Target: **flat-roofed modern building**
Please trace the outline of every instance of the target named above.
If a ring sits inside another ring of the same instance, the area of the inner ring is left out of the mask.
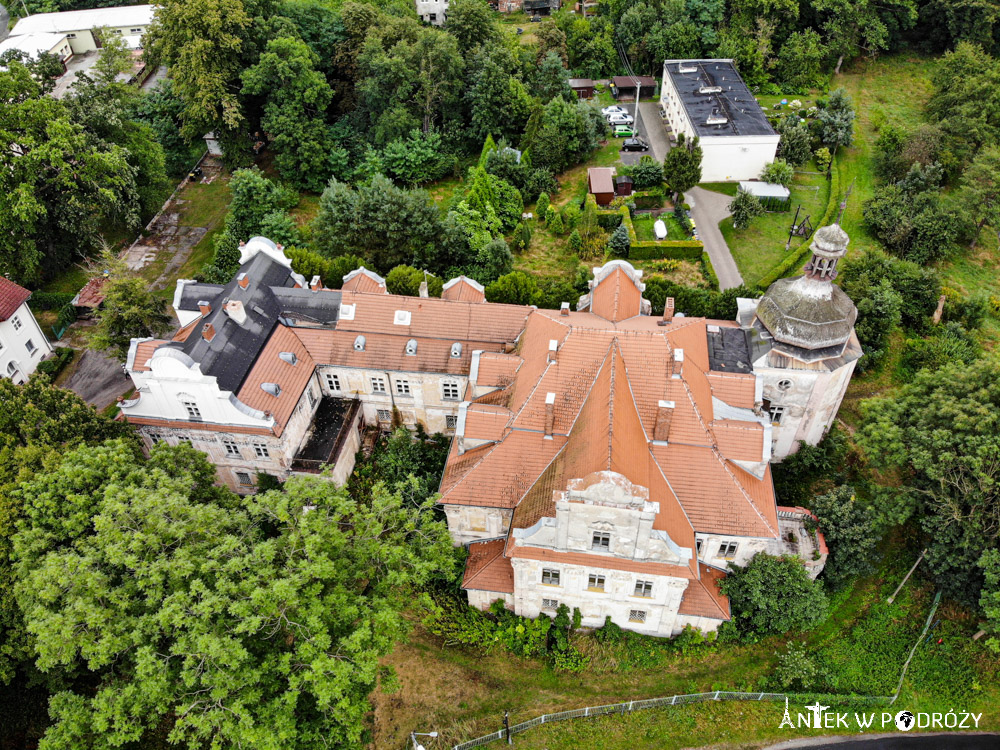
[[[773,129],[755,98],[741,78],[731,59],[707,59],[703,60],[668,60],[664,62],[660,102],[666,116],[666,122],[673,134],[684,134],[686,139],[699,138],[703,153],[702,180],[707,182],[757,179],[766,164],[774,161],[780,136]]]
[[[20,19],[10,33],[10,39],[31,35],[58,35],[65,38],[73,54],[81,54],[99,49],[100,45],[94,34],[95,29],[106,28],[113,34],[121,35],[132,49],[141,48],[141,39],[152,22],[155,9],[154,5],[135,5],[50,13],[39,13]]]

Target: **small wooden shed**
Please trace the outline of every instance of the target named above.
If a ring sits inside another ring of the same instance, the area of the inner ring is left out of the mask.
[[[594,194],[598,205],[609,205],[615,197],[614,168],[588,168],[588,176],[589,192]]]
[[[595,83],[592,79],[586,78],[571,78],[568,82],[570,87],[580,99],[589,99],[593,97],[595,93]]]
[[[616,196],[630,196],[633,192],[633,181],[631,177],[625,176],[618,176],[614,178],[615,192]]]
[[[627,99],[634,99],[636,94],[636,88],[637,82],[640,89],[640,98],[647,98],[655,96],[656,82],[655,78],[648,76],[615,76],[612,80],[614,88],[614,95],[618,100]]]

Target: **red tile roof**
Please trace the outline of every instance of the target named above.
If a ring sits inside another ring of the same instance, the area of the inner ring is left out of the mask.
[[[343,277],[342,291],[352,291],[366,293],[383,294],[387,294],[385,283],[383,279],[367,269],[363,267],[350,272]]]
[[[84,285],[74,298],[72,302],[74,306],[96,309],[104,301],[103,288],[108,281],[108,277],[101,276],[92,278]]]
[[[23,304],[27,301],[31,294],[31,292],[4,277],[0,276],[0,321],[6,321]]]
[[[481,303],[486,301],[483,286],[463,275],[450,280],[444,286],[441,297],[442,299]]]
[[[135,371],[146,371],[150,370],[148,363],[154,351],[161,345],[169,342],[162,340],[157,340],[144,341],[139,343],[136,348],[136,353],[132,369]]]
[[[466,589],[508,593],[514,593],[514,579],[511,561],[503,555],[504,547],[504,540],[493,540],[486,542],[478,542],[470,544],[468,557],[462,587]]]
[[[641,291],[633,280],[622,268],[616,268],[596,285],[592,292],[591,310],[595,314],[609,321],[616,322],[639,315],[641,307]]]
[[[270,413],[276,422],[275,432],[279,437],[314,372],[316,364],[306,348],[290,328],[280,325],[275,329],[237,394],[238,400],[251,408]],[[271,383],[280,386],[280,395],[275,396],[261,388],[263,383]],[[293,365],[279,356],[282,352],[294,354],[297,362]]]
[[[725,578],[725,572],[699,562],[700,578],[692,580],[685,591],[677,614],[727,620],[730,616],[730,608],[728,599],[719,590],[717,582]]]

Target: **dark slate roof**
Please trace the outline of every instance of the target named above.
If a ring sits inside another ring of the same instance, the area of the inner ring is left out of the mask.
[[[746,332],[740,328],[709,325],[706,327],[708,344],[709,366],[711,371],[746,373],[752,372],[752,365],[750,357],[750,349]]]
[[[775,132],[767,120],[760,106],[743,81],[731,60],[672,60],[664,62],[664,71],[670,78],[698,135],[702,137],[764,135],[774,135]],[[724,124],[706,124],[710,117],[727,118]],[[719,92],[701,92],[702,88],[711,89],[722,88]]]
[[[220,389],[237,393],[283,314],[288,313],[292,319],[301,318],[313,322],[328,323],[335,322],[339,311],[340,295],[328,292],[321,293],[303,289],[293,289],[296,282],[289,269],[263,252],[259,252],[240,267],[236,276],[225,286],[202,284],[187,285],[182,291],[181,309],[197,309],[199,300],[207,300],[211,305],[211,311],[201,322],[203,327],[210,323],[216,331],[210,342],[201,335],[201,328],[181,343],[167,344],[183,351],[199,364],[204,374],[216,377]],[[225,310],[226,302],[241,301],[246,314],[246,320],[242,325],[233,320]],[[250,280],[246,289],[240,287],[238,279],[242,273]]]

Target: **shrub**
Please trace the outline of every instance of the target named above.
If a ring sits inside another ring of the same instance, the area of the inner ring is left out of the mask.
[[[783,159],[776,159],[775,161],[766,164],[760,175],[760,179],[767,183],[777,184],[786,187],[791,184],[794,177],[794,170],[791,164]]]
[[[575,202],[571,202],[565,206],[561,212],[565,232],[574,229],[581,215],[580,207]]]
[[[554,212],[551,206],[549,210],[554,214],[548,221],[548,228],[553,234],[560,235],[564,234],[565,228],[562,215]]]
[[[55,355],[51,358],[38,363],[36,371],[48,375],[50,379],[54,380],[59,373],[63,370],[72,359],[74,355],[74,349],[67,347],[56,347],[54,351]]]
[[[765,210],[762,204],[758,198],[750,193],[741,190],[737,192],[736,196],[730,204],[729,209],[732,215],[734,229],[743,229],[749,226],[753,219],[763,214]]]
[[[773,634],[780,634],[791,630],[808,628],[825,618],[828,606],[827,599],[819,583],[810,579],[800,559],[793,556],[774,556],[758,552],[743,569],[730,564],[730,571],[720,585],[721,592],[729,597],[734,626],[744,640],[751,641]]]
[[[623,223],[617,227],[612,233],[608,241],[608,249],[612,252],[623,257],[628,257],[631,244],[628,229]]]
[[[547,192],[540,193],[536,203],[535,211],[535,215],[542,221],[546,220],[550,201],[549,196]]]
[[[779,687],[786,690],[793,689],[808,690],[814,685],[820,675],[820,671],[814,659],[806,654],[806,646],[802,643],[793,641],[788,643],[784,652],[777,654],[778,665],[775,670],[774,677]]]
[[[873,564],[880,535],[877,516],[873,508],[858,500],[853,488],[847,485],[843,485],[827,493],[816,496],[810,500],[811,509],[819,519],[819,530],[823,532],[830,550],[829,556],[822,575],[830,587],[835,589],[842,586],[853,577],[870,573],[873,569]]]
[[[817,166],[820,171],[827,171],[830,167],[832,160],[830,149],[824,146],[824,147],[819,148],[814,152],[814,156]]]
[[[569,245],[573,252],[579,254],[582,250],[584,245],[583,240],[578,230],[574,229],[571,233],[568,241]]]

